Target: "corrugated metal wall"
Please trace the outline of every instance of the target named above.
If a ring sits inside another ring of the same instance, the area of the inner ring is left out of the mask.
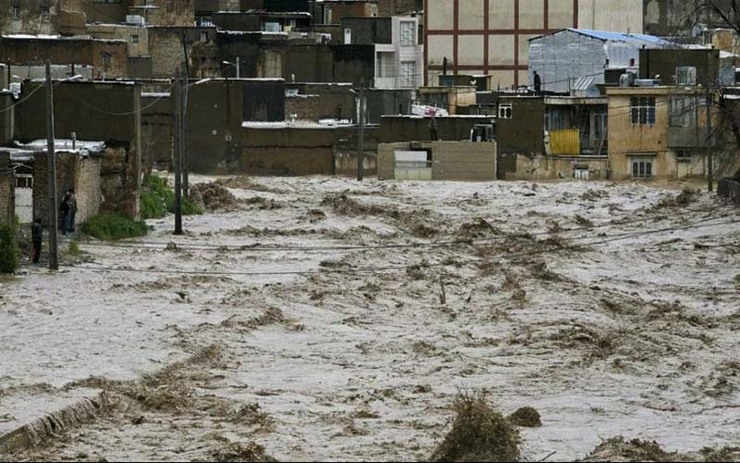
[[[576,156],[580,155],[580,133],[579,129],[563,129],[550,131],[550,152],[554,155],[559,155]]]

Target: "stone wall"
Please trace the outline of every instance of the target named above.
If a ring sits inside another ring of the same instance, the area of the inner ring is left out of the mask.
[[[100,172],[101,194],[100,211],[118,212],[127,217],[137,219],[140,212],[139,206],[140,192],[137,185],[136,156],[135,150],[126,146],[107,147],[104,153]]]
[[[14,193],[15,181],[12,168],[10,169],[8,154],[0,154],[0,226],[4,226],[13,224],[15,219],[15,198]]]
[[[66,190],[74,187],[77,199],[78,209],[75,220],[77,225],[82,224],[99,212],[101,199],[101,156],[93,155],[83,157],[73,153],[58,152],[56,164],[56,186],[57,204],[54,209],[58,211],[58,205],[61,201]],[[49,226],[49,181],[48,158],[46,153],[37,153],[34,162],[34,174],[33,203],[34,215],[42,218],[43,226]]]

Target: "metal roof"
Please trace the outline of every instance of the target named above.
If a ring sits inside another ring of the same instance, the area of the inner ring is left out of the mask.
[[[617,32],[578,28],[566,28],[547,34],[529,39],[531,41],[548,35],[552,35],[568,31],[591,37],[603,41],[609,41],[632,42],[639,45],[646,44],[650,44],[663,46],[672,45],[676,45],[675,43],[656,36],[641,34]]]

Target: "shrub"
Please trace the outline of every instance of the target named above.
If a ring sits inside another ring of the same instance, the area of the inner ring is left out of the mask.
[[[169,211],[174,209],[174,192],[168,187],[166,179],[155,175],[148,175],[143,178],[141,197],[140,201],[141,205],[141,215],[143,219],[160,218],[164,217]]]
[[[0,273],[13,273],[17,269],[19,262],[19,251],[14,228],[9,226],[0,226]]]
[[[143,180],[141,197],[140,201],[141,205],[141,215],[143,219],[163,218],[167,213],[175,213],[175,195],[173,190],[168,185],[166,179],[155,175],[146,175]],[[202,209],[195,203],[184,197],[182,199],[182,215],[197,215],[203,213]]]
[[[146,235],[148,231],[147,225],[142,221],[135,221],[115,213],[105,212],[95,216],[82,225],[82,232],[94,237],[105,240],[113,240]]]
[[[518,461],[519,455],[519,434],[515,427],[500,413],[496,411],[487,404],[483,395],[479,394],[471,394],[462,392],[455,400],[454,407],[457,413],[452,429],[431,456],[431,461],[476,461],[509,462]]]
[[[509,421],[516,426],[529,427],[537,427],[541,426],[541,420],[539,412],[532,407],[526,406],[517,409],[516,411],[509,416]]]

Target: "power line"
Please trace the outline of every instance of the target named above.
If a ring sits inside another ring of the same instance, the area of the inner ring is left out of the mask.
[[[460,239],[427,243],[396,243],[373,245],[321,246],[274,246],[270,247],[250,245],[220,245],[175,243],[178,249],[206,251],[237,251],[258,253],[263,252],[315,252],[365,250],[395,249],[432,248],[463,246],[470,245],[474,243],[492,243],[518,237],[528,237],[547,236],[562,233],[569,233],[581,231],[593,231],[609,227],[629,225],[644,222],[644,217],[616,223],[607,223],[591,226],[576,227],[556,230],[558,232],[548,231],[521,233],[511,233],[490,238],[468,239]],[[156,250],[164,247],[167,243],[137,240],[129,243],[115,244],[103,242],[86,242],[83,246]],[[717,220],[728,216],[724,215],[702,219],[693,223],[703,223],[710,220]],[[694,213],[699,212],[709,212],[713,209],[702,209],[690,211]]]
[[[409,265],[397,266],[369,267],[359,268],[327,268],[319,270],[299,271],[267,271],[245,272],[225,271],[221,272],[215,271],[194,271],[172,270],[142,269],[119,268],[102,266],[83,265],[75,267],[84,270],[99,271],[132,272],[147,274],[186,274],[209,275],[261,276],[278,275],[302,275],[326,273],[372,273],[393,270],[406,270]],[[671,231],[709,227],[740,223],[740,220],[733,220],[720,223],[706,224],[698,223],[679,227],[672,227],[629,233],[596,239],[590,242],[555,246],[554,248],[542,248],[520,253],[499,253],[499,257],[513,259],[548,253],[577,250],[585,246],[596,247],[605,245],[609,243],[635,237],[644,236]],[[425,263],[417,265],[424,268],[447,266],[447,263],[438,263],[434,264]],[[461,263],[472,263],[479,262],[483,259],[465,261]],[[592,239],[591,237],[583,237],[579,239]],[[733,246],[736,244],[729,244],[726,246]]]

